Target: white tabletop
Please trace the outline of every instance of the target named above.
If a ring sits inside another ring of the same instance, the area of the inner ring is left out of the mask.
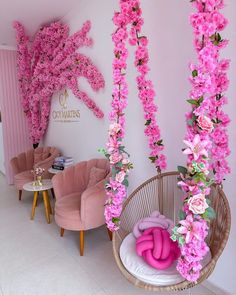
[[[42,191],[50,189],[53,187],[52,184],[51,180],[49,179],[42,179],[42,184],[44,185],[40,186],[33,185],[33,182],[31,182],[24,184],[23,189],[27,191]]]
[[[65,170],[52,169],[54,168],[50,167],[48,170],[48,172],[52,174],[56,174],[61,172]]]

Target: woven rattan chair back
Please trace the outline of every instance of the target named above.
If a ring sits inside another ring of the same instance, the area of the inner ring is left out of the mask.
[[[154,210],[158,210],[167,217],[173,219],[177,224],[179,211],[182,205],[182,192],[177,186],[177,182],[178,172],[170,172],[158,175],[148,180],[138,187],[127,199],[124,204],[121,216],[121,220],[120,229],[113,234],[113,251],[116,262],[123,275],[133,284],[138,287],[153,291],[178,291],[193,287],[195,284],[186,281],[170,286],[157,286],[142,282],[129,273],[124,267],[120,259],[119,252],[120,246],[123,240],[132,230],[135,223],[142,218],[150,215]],[[219,186],[212,186],[210,198],[217,215],[210,225],[210,229],[208,239],[208,243],[211,250],[212,257],[210,262],[202,269],[200,277],[196,284],[200,283],[206,279],[207,279],[214,269],[217,261],[221,254],[227,242],[229,236],[231,221],[230,208],[226,196]]]

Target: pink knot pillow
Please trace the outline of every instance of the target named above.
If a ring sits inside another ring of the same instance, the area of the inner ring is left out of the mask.
[[[146,263],[155,268],[161,270],[169,268],[172,264],[180,255],[180,250],[178,246],[177,242],[173,242],[170,238],[170,234],[167,230],[160,227],[151,227],[153,228],[146,229],[140,237],[136,241],[136,251],[139,256],[142,256]]]
[[[155,211],[149,216],[151,217],[146,217],[138,221],[135,225],[133,229],[133,235],[137,238],[141,236],[144,231],[145,230],[151,227],[160,227],[167,230],[171,233],[172,229],[173,229],[174,225],[173,221],[167,218],[163,215],[161,215],[159,211]]]

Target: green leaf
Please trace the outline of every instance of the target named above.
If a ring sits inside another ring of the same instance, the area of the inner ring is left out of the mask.
[[[180,220],[184,220],[186,217],[186,213],[181,210],[179,212],[179,218]]]
[[[112,220],[113,223],[118,224],[120,222],[120,218],[116,217],[113,217]]]
[[[177,166],[177,168],[179,172],[180,173],[184,175],[188,174],[187,173],[187,168],[182,166]]]
[[[202,102],[203,102],[204,98],[205,97],[201,96],[198,101],[199,106]]]
[[[148,158],[152,161],[150,162],[154,163],[156,161],[157,157],[152,156]]]
[[[129,183],[127,178],[125,178],[122,183],[124,185],[127,187],[129,186]]]
[[[188,99],[187,102],[193,105],[199,106],[198,101],[193,99]]]
[[[112,172],[111,170],[112,174],[112,176],[115,177],[116,173],[116,169],[114,165],[112,168]]]
[[[206,199],[207,204],[210,206],[211,202],[211,200],[210,199]]]
[[[116,167],[121,168],[123,164],[122,164],[121,160],[120,162],[116,163]]]
[[[182,247],[185,243],[185,240],[183,236],[180,236],[178,240],[178,242]]]
[[[163,140],[162,139],[157,142],[156,141],[156,145],[161,146],[163,146]]]
[[[190,120],[187,120],[187,124],[191,126],[193,126],[194,122],[192,119],[188,119]]]
[[[147,126],[151,124],[151,119],[148,119],[145,124],[145,126]]]
[[[172,241],[175,241],[173,242],[177,241],[177,236],[174,234],[173,233],[170,237]]]
[[[198,71],[196,69],[192,71],[192,76],[194,77],[198,76]]]
[[[178,233],[177,234],[178,226],[175,226],[172,230],[173,234],[177,235]]]
[[[211,219],[215,219],[216,217],[216,213],[212,207],[208,207],[206,210],[208,218]]]

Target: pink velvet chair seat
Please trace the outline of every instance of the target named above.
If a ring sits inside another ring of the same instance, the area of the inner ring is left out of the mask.
[[[55,220],[58,225],[59,223],[61,227],[65,229],[74,230],[79,230],[82,228],[82,224],[80,216],[80,208],[81,200],[80,202],[81,194],[77,193],[72,193],[58,200],[55,205],[55,212],[56,212],[55,216]]]

